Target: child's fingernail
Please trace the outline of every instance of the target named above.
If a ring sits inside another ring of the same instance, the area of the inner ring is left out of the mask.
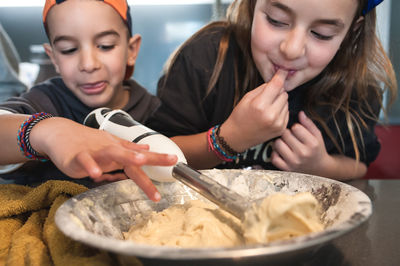
[[[160,201],[161,200],[161,196],[159,192],[157,192],[154,194],[154,198],[156,202]]]
[[[177,159],[177,156],[176,155],[168,154],[168,158],[169,160],[173,160]]]

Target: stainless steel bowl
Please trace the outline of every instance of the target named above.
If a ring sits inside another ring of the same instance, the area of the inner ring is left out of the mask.
[[[317,233],[284,241],[279,241],[261,245],[243,246],[231,248],[179,248],[152,246],[123,240],[122,232],[126,232],[135,221],[136,214],[148,215],[152,211],[160,211],[172,205],[185,202],[190,199],[198,199],[207,200],[189,188],[178,182],[156,184],[163,197],[161,201],[157,204],[147,199],[143,192],[130,180],[126,180],[108,184],[93,189],[69,199],[58,209],[55,217],[56,223],[62,232],[73,239],[92,246],[109,251],[124,258],[135,256],[141,258],[166,262],[171,261],[196,261],[211,264],[207,262],[236,262],[234,264],[258,262],[264,263],[280,261],[284,259],[293,258],[314,250],[332,240],[355,228],[368,219],[372,212],[371,202],[367,195],[355,188],[344,183],[316,176],[303,174],[277,171],[257,170],[208,170],[202,172],[252,201],[277,192],[290,194],[309,191],[315,195],[323,208],[322,220],[326,227],[324,231]]]

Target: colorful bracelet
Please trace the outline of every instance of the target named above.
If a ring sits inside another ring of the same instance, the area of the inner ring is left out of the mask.
[[[223,155],[217,148],[213,139],[216,139],[212,137],[213,133],[213,128],[210,128],[207,133],[207,138],[208,148],[209,152],[210,150],[214,152],[214,153],[220,160],[230,162],[234,159],[232,159],[228,158]]]
[[[217,141],[222,137],[218,137],[217,131],[218,132],[219,125],[218,125],[209,129],[207,133],[208,148],[213,151],[218,158],[224,161],[228,162],[232,162],[232,161],[237,159],[239,153],[236,153],[233,149],[229,147],[223,139],[225,146],[227,146],[231,149],[230,150],[229,152],[226,151],[224,146],[222,142]],[[233,151],[232,153],[230,152]]]
[[[41,155],[36,151],[32,148],[30,143],[29,138],[32,128],[38,123],[43,120],[48,118],[53,117],[52,115],[47,113],[42,112],[40,113],[36,113],[32,115],[24,121],[21,125],[20,129],[18,130],[18,134],[17,139],[18,145],[23,155],[29,159],[43,161],[43,162],[48,160],[48,157],[43,156]]]
[[[240,153],[238,152],[229,146],[222,136],[218,135],[220,134],[220,125],[215,126],[217,129],[215,135],[217,140],[225,151],[231,155],[236,155]]]

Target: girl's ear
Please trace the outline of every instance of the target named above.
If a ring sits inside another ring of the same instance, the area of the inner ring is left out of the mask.
[[[130,38],[128,42],[128,60],[127,65],[130,66],[134,66],[138,55],[139,53],[141,42],[141,36],[138,34],[136,34]]]
[[[360,16],[356,21],[354,25],[353,30],[354,32],[358,30],[359,29],[361,25],[364,20],[364,16]]]
[[[47,55],[48,55],[51,61],[54,66],[56,71],[59,75],[60,72],[59,71],[58,63],[57,65],[55,58],[54,57],[53,50],[50,44],[48,43],[44,43],[43,46]]]

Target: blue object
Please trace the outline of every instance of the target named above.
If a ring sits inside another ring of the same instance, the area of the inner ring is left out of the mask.
[[[384,1],[382,0],[369,0],[366,7],[363,11],[363,15],[367,14],[370,11],[382,2]]]

